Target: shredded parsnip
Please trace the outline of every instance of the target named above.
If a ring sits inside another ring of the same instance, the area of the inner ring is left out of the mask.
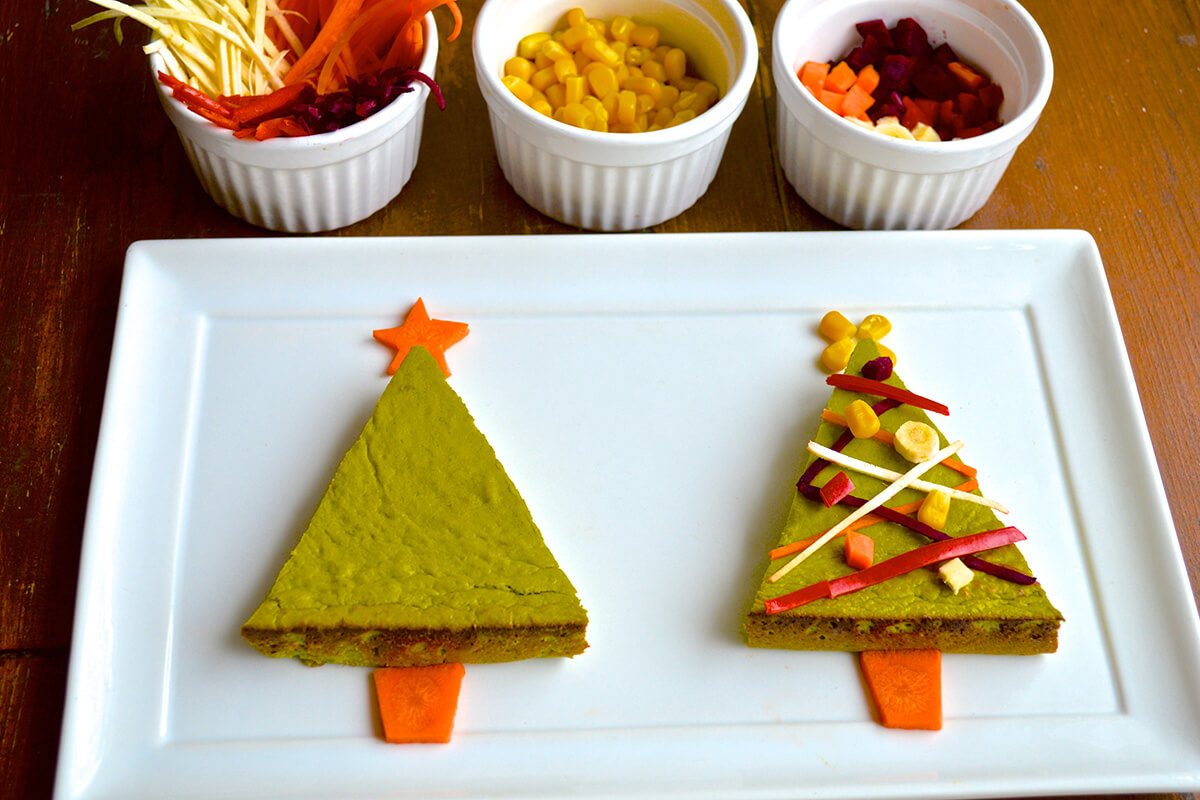
[[[147,53],[160,52],[170,74],[211,95],[250,93],[260,93],[280,88],[289,65],[300,53],[299,42],[274,0],[146,0],[143,4],[131,5],[119,0],[89,0],[105,9],[73,24],[72,31],[112,19],[116,41],[123,41],[122,20],[130,19],[148,28],[155,37],[142,49]],[[281,51],[266,33],[266,20],[271,17],[292,50]]]

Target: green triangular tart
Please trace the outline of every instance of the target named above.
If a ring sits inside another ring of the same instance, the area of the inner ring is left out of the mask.
[[[312,664],[329,662],[363,666],[408,666],[447,662],[480,663],[575,655],[586,649],[587,616],[573,586],[549,550],[526,505],[490,445],[428,351],[415,346],[388,383],[366,425],[340,463],[320,503],[261,605],[242,627],[242,636],[261,653],[277,657],[295,657]]]
[[[844,559],[844,539],[838,536],[776,582],[767,581],[788,559],[779,559],[768,565],[744,623],[749,646],[770,648],[855,651],[930,648],[950,653],[1029,654],[1055,652],[1061,616],[1039,583],[1020,584],[976,570],[973,579],[955,594],[933,568],[922,568],[871,587],[834,598],[825,597],[785,611],[767,614],[766,601],[818,582],[853,572]],[[778,541],[781,546],[824,533],[851,512],[844,504],[829,508],[797,491]],[[874,540],[874,564],[930,542],[926,537],[899,524],[885,521],[860,530]],[[955,499],[943,532],[954,537],[1020,524],[1007,520],[1002,522],[990,508]],[[842,453],[902,474],[912,467],[892,446],[875,439],[852,439]],[[886,487],[883,481],[828,463],[810,482],[818,488],[839,471],[845,471],[855,485],[852,495],[868,500]],[[893,432],[906,420],[915,419],[937,427],[924,411],[906,403],[880,415],[882,430]],[[1030,575],[1028,564],[1015,544],[977,554],[981,558]],[[864,364],[880,355],[874,341],[862,340],[855,347],[845,374],[857,376]],[[840,414],[855,398],[874,406],[881,398],[834,388],[827,408]],[[927,481],[953,487],[967,480],[962,474],[940,464],[922,476]],[[846,429],[823,419],[812,440],[829,447]],[[907,488],[885,504],[892,507],[920,500],[924,493]],[[894,372],[885,382],[902,389],[904,385]],[[810,452],[803,469],[818,459]],[[949,443],[938,430],[943,447]]]

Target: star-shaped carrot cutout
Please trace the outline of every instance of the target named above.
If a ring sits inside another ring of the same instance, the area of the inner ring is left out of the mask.
[[[429,318],[423,299],[419,297],[400,327],[372,331],[376,340],[396,350],[395,356],[387,369],[388,376],[394,374],[413,346],[422,346],[431,353],[447,377],[451,375],[445,359],[445,350],[462,339],[470,332],[466,323]]]

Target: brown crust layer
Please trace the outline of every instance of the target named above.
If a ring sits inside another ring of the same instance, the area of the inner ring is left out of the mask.
[[[467,663],[495,663],[542,657],[568,657],[582,653],[587,646],[585,638],[586,623],[553,626],[481,627],[458,630],[434,629],[395,629],[387,630],[346,627],[328,628],[257,629],[244,626],[241,631],[243,638],[262,654],[273,657],[294,657],[309,664],[338,663],[356,666],[421,666],[448,662]]]
[[[968,619],[874,619],[867,621],[856,618],[753,613],[747,615],[745,626],[748,644],[754,647],[801,650],[827,650],[856,652],[871,650],[934,648],[943,652],[1000,655],[1029,655],[1056,652],[1058,643],[1057,634],[1061,620],[1056,618],[1030,619],[973,618]]]

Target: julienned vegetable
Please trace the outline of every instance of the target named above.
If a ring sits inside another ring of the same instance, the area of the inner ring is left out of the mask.
[[[435,8],[446,5],[455,20],[449,41],[461,31],[461,15],[454,0],[147,0],[144,5],[132,6],[116,0],[90,0],[106,9],[74,24],[73,30],[111,19],[118,43],[123,40],[121,23],[129,18],[149,28],[154,35],[144,52],[160,53],[168,69],[158,75],[176,98],[215,124],[233,129],[242,137],[268,138],[275,135],[303,135],[336,129],[371,115],[418,81],[429,85],[439,106],[443,105],[440,92],[431,79],[416,70],[425,49],[423,17]]]

